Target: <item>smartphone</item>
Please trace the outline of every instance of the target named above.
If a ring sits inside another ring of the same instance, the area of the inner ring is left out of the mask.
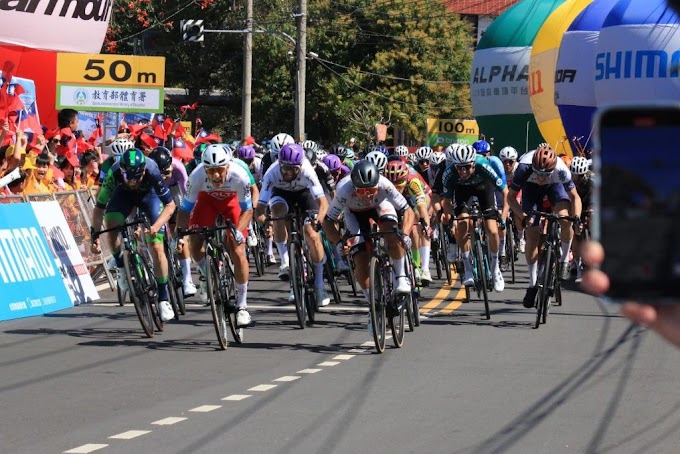
[[[595,120],[595,152],[593,156],[594,184],[593,200],[594,206],[592,232],[595,239],[601,242],[605,251],[605,260],[600,268],[610,277],[610,288],[606,296],[618,301],[634,300],[652,304],[680,303],[680,143],[680,105],[607,107],[598,113]]]

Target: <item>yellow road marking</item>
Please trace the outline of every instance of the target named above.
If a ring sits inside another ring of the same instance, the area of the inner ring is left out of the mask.
[[[454,296],[454,301],[449,304],[443,309],[438,313],[446,315],[450,314],[462,305],[465,297],[465,288],[461,287],[455,297]]]
[[[454,286],[457,280],[458,276],[454,269],[453,269],[453,265],[449,265],[452,267],[451,271],[452,275],[452,281],[450,286],[447,281],[447,283],[443,284],[442,288],[438,291],[434,298],[420,308],[420,314],[426,314],[440,305],[449,295],[454,289]],[[452,305],[456,304],[458,305],[450,309],[449,313],[456,309],[456,308],[460,306],[459,302],[455,302],[447,305],[446,309],[449,309]],[[458,294],[455,299],[457,299],[460,295],[459,291]]]

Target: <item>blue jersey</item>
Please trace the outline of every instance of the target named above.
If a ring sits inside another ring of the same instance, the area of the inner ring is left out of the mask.
[[[490,182],[496,190],[502,191],[507,187],[505,182],[496,172],[488,160],[481,155],[477,155],[474,165],[474,173],[466,180],[462,180],[454,164],[449,165],[444,172],[443,177],[443,192],[442,196],[448,198],[452,198],[456,186],[478,186],[485,182]]]
[[[507,186],[507,180],[504,167],[502,162],[499,157],[495,156],[489,156],[488,160],[491,166],[494,170],[501,178],[504,184]]]
[[[122,169],[120,167],[120,162],[115,163],[107,175],[101,187],[97,197],[96,205],[101,208],[105,208],[111,198],[116,187],[122,185],[131,193],[137,194],[142,197],[153,191],[163,204],[166,205],[173,201],[172,194],[163,179],[156,162],[151,159],[146,159],[146,171],[139,185],[134,189],[125,186]]]

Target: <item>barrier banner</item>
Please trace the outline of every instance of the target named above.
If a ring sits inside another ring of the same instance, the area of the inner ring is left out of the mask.
[[[0,204],[0,281],[2,288],[0,295],[0,321],[30,316],[40,315],[73,306],[61,276],[31,205],[27,203]]]
[[[72,233],[67,223],[59,203],[54,202],[30,202],[35,214],[49,244],[57,265],[60,270],[66,288],[74,305],[90,302],[100,298]],[[75,199],[75,193],[71,194]]]

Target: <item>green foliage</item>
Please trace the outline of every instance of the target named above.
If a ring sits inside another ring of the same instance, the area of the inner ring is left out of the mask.
[[[307,50],[319,55],[318,59],[307,59],[307,78],[306,129],[309,136],[327,143],[370,134],[370,124],[382,121],[406,131],[416,140],[424,140],[426,119],[434,117],[469,117],[471,113],[468,81],[472,58],[472,34],[469,24],[446,10],[441,0],[308,0],[308,27]],[[244,0],[208,0],[192,2],[177,0],[139,0],[135,3],[116,0],[111,24],[104,51],[132,54],[134,38],[143,38],[138,53],[166,56],[166,86],[183,87],[194,97],[200,90],[220,90],[230,95],[230,103],[220,108],[199,107],[199,116],[233,138],[240,134],[243,34],[207,34],[204,43],[183,43],[179,27],[180,19],[204,19],[208,29],[245,29]],[[279,34],[254,34],[253,42],[252,127],[255,137],[267,137],[282,131],[293,132],[296,63],[287,53],[294,50],[291,42]],[[293,0],[259,0],[254,3],[255,28],[274,30],[296,37],[295,11],[297,2]]]

